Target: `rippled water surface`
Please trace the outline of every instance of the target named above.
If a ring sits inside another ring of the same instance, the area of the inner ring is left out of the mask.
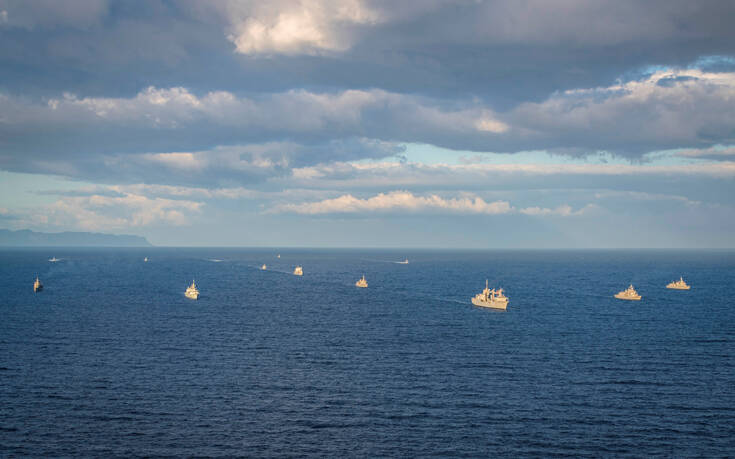
[[[427,252],[282,250],[280,259],[269,249],[150,249],[0,250],[0,455],[68,456],[217,455],[280,456],[552,456],[556,455],[723,456],[735,455],[735,252],[659,251],[543,251]],[[473,307],[468,299],[483,288],[486,277],[492,285],[504,287],[511,301],[506,312]],[[616,300],[611,296],[632,282],[644,299],[638,303]],[[691,291],[666,290],[665,285],[681,275],[693,286]],[[182,293],[194,277],[202,294],[198,301],[188,300]],[[34,295],[31,284],[39,274],[45,291]],[[370,284],[368,290],[353,287],[363,273]],[[305,268],[303,278],[289,274],[297,263]],[[408,256],[409,265],[393,263]]]

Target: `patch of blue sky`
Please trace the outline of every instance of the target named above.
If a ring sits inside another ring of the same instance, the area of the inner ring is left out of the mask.
[[[694,62],[687,67],[693,69],[714,70],[735,69],[735,57],[723,55],[710,55],[708,56],[701,56]]]
[[[732,71],[735,67],[735,57],[724,55],[708,55],[699,57],[684,68],[691,69],[698,69],[708,71]],[[651,64],[639,68],[625,73],[620,79],[621,82],[641,79],[652,75],[658,72],[662,72],[672,70],[672,66]]]

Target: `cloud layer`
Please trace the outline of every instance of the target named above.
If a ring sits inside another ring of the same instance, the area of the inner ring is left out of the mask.
[[[735,143],[735,73],[708,73],[697,70],[659,71],[647,78],[605,87],[567,91],[555,94],[541,103],[524,103],[509,112],[497,112],[477,102],[456,103],[376,90],[353,90],[334,93],[316,93],[303,90],[241,98],[227,91],[210,92],[199,96],[184,88],[147,88],[131,98],[79,97],[71,94],[36,102],[14,96],[0,94],[0,168],[21,171],[39,170],[67,175],[92,155],[147,154],[146,159],[163,165],[176,166],[182,171],[198,169],[206,155],[190,153],[192,147],[232,158],[240,155],[241,180],[248,181],[268,169],[277,175],[293,167],[364,158],[379,158],[399,154],[401,142],[419,142],[459,150],[511,152],[542,149],[576,155],[608,151],[635,159],[653,151],[677,148],[708,148]],[[68,170],[53,171],[53,163],[68,160]],[[236,145],[251,145],[238,152]],[[723,157],[714,150],[710,156]]]
[[[592,205],[574,212],[569,205],[563,205],[554,209],[537,207],[530,207],[518,209],[511,206],[509,202],[501,200],[490,202],[476,196],[466,196],[454,198],[444,198],[434,194],[426,196],[418,196],[406,191],[392,191],[361,199],[348,194],[336,198],[298,204],[284,204],[275,207],[271,212],[286,212],[309,215],[330,214],[347,214],[351,213],[365,215],[376,212],[382,213],[401,212],[421,213],[425,212],[461,214],[497,215],[517,212],[526,215],[547,215],[568,216],[579,215],[592,208]]]

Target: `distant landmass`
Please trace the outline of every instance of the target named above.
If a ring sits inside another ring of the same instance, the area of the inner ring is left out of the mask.
[[[0,246],[11,247],[24,247],[29,246],[44,247],[59,246],[82,247],[106,246],[107,247],[144,247],[153,246],[144,237],[132,235],[118,235],[98,233],[80,232],[69,232],[49,233],[37,232],[30,230],[19,230],[15,231],[3,229],[0,229]]]

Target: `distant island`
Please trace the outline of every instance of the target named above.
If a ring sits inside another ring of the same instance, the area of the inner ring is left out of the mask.
[[[0,228],[0,247],[50,247],[54,246],[65,247],[148,247],[153,246],[144,237],[132,235],[119,235],[83,232],[69,232],[49,233],[37,232],[30,230],[20,230],[14,231]]]

